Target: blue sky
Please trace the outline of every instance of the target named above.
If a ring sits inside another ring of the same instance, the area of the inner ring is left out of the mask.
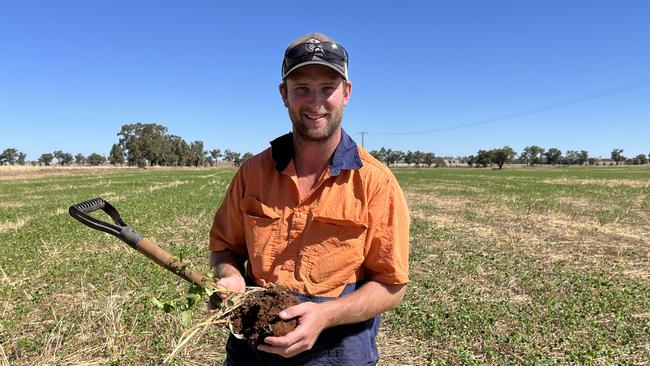
[[[350,54],[350,77],[353,84],[352,99],[344,113],[344,128],[355,140],[361,141],[360,131],[366,131],[365,147],[431,151],[441,156],[474,154],[479,149],[511,145],[518,153],[527,145],[589,151],[592,156],[608,156],[613,148],[623,148],[625,156],[650,153],[650,1],[360,1],[297,2],[145,1],[0,1],[0,150],[11,146],[28,154],[28,160],[36,160],[42,153],[61,150],[75,154],[108,153],[123,123],[154,122],[168,126],[169,133],[204,142],[206,147],[256,152],[266,148],[271,139],[290,130],[290,123],[277,91],[284,48],[290,41],[313,30],[326,33],[344,45]],[[622,91],[514,118],[460,128],[453,127],[490,120],[622,86]]]

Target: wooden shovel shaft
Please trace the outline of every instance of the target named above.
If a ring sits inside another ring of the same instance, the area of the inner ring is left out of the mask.
[[[191,269],[184,263],[180,260],[174,257],[168,252],[157,245],[151,240],[147,238],[143,238],[135,244],[135,249],[146,256],[159,265],[182,278],[189,282],[197,285],[206,286],[207,284],[205,278],[197,272]]]

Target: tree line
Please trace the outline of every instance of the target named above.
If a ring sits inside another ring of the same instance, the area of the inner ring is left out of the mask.
[[[107,157],[96,152],[86,156],[80,153],[74,156],[70,153],[59,150],[42,154],[37,160],[31,162],[31,164],[49,166],[55,163],[62,166],[69,165],[73,163],[79,165],[102,165],[108,162],[113,165],[126,165],[143,167],[150,166],[210,166],[222,161],[238,166],[253,155],[249,152],[243,154],[227,149],[222,152],[219,148],[206,151],[203,142],[199,140],[188,143],[179,136],[168,134],[166,126],[153,123],[137,123],[123,125],[117,134],[118,140],[111,148]],[[0,165],[25,165],[27,155],[12,147],[4,150],[0,155]]]
[[[487,150],[481,149],[474,155],[459,157],[437,157],[434,153],[417,151],[403,151],[382,147],[378,150],[373,150],[369,153],[387,165],[394,166],[398,164],[413,165],[417,167],[433,165],[437,167],[446,166],[453,161],[473,167],[481,167],[496,166],[500,169],[506,164],[516,163],[531,166],[544,164],[553,165],[595,165],[603,161],[594,157],[590,157],[586,150],[567,150],[565,154],[558,148],[545,149],[535,145],[525,147],[520,155],[508,146]],[[610,154],[611,160],[616,164],[641,165],[648,164],[650,154],[640,154],[632,158],[628,158],[623,155],[623,149],[616,148]]]
[[[518,157],[517,162],[532,166],[539,164],[562,165],[595,165],[603,160],[594,157],[590,157],[586,150],[567,150],[564,155],[559,148],[549,148],[548,150],[535,145],[525,147],[523,151]],[[636,165],[648,164],[648,156],[645,154],[639,154],[633,158],[628,158],[623,155],[624,149],[616,148],[611,151],[610,156],[611,160],[617,165],[621,164]],[[513,159],[515,158],[516,154],[513,154]]]
[[[118,140],[111,148],[107,158],[97,152],[86,156],[80,153],[75,155],[59,150],[43,154],[30,164],[50,165],[56,160],[57,165],[102,165],[106,163],[144,167],[149,166],[214,166],[219,160],[238,166],[253,155],[249,152],[243,154],[227,149],[223,152],[219,149],[206,150],[203,142],[198,140],[187,143],[182,137],[168,134],[167,127],[154,123],[124,124],[117,134]],[[475,167],[497,166],[500,170],[504,164],[517,163],[532,166],[543,164],[556,165],[594,165],[602,162],[599,158],[590,157],[586,150],[569,150],[564,153],[558,148],[545,149],[537,145],[526,146],[519,155],[509,146],[487,150],[481,149],[474,155],[459,157],[438,157],[433,152],[411,151],[403,151],[382,147],[378,150],[369,151],[371,155],[389,166],[403,165],[420,167],[447,166],[451,161]],[[648,164],[650,154],[640,154],[630,159],[623,155],[623,149],[614,148],[609,156],[616,165],[620,164],[641,165]],[[0,165],[23,165],[27,163],[26,154],[12,147],[4,150],[0,155]]]
[[[425,166],[430,167],[431,165],[440,166],[447,166],[445,159],[435,156],[435,154],[431,152],[411,151],[404,152],[399,150],[393,150],[389,148],[382,147],[378,150],[371,150],[369,153],[378,160],[389,166],[394,166],[398,163],[404,163],[409,166],[413,163],[416,167]]]
[[[54,163],[62,166],[69,165],[73,163],[79,165],[91,165],[95,166],[104,164],[107,161],[105,157],[97,153],[93,153],[87,156],[79,153],[74,156],[69,153],[58,150],[51,153],[44,153],[39,157],[37,161],[32,161],[31,164],[36,165],[36,164],[48,166],[52,165]],[[0,165],[24,165],[28,163],[26,160],[27,155],[14,148],[6,148],[0,155]]]
[[[112,165],[125,164],[142,167],[155,165],[160,166],[195,166],[195,167],[212,165],[221,160],[238,166],[253,155],[249,152],[243,154],[227,149],[222,153],[220,149],[205,150],[204,141],[196,140],[188,144],[182,137],[168,134],[166,126],[153,123],[146,124],[138,123],[123,125],[118,135],[119,139],[117,143],[112,145],[108,160]]]

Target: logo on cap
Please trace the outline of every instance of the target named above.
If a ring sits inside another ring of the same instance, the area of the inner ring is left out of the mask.
[[[307,43],[306,48],[309,52],[313,52],[314,53],[318,52],[322,54],[323,52],[323,46],[321,41],[316,39],[309,39],[306,43]]]

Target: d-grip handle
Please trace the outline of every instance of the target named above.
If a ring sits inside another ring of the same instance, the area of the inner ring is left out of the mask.
[[[78,221],[91,228],[111,234],[122,240],[130,246],[135,248],[138,242],[145,237],[123,221],[118,211],[109,203],[99,197],[76,204],[69,207],[69,214]],[[114,222],[114,224],[104,221],[89,215],[89,214],[98,210],[101,210],[108,214]]]
[[[201,274],[188,268],[186,264],[174,257],[168,252],[157,245],[150,239],[146,238],[140,233],[125,223],[120,216],[118,211],[109,203],[99,197],[76,204],[69,207],[69,214],[74,218],[83,224],[91,228],[108,233],[115,236],[159,265],[189,282],[195,284],[203,286],[207,285],[206,281]],[[88,214],[100,209],[110,216],[114,223],[103,221]]]

